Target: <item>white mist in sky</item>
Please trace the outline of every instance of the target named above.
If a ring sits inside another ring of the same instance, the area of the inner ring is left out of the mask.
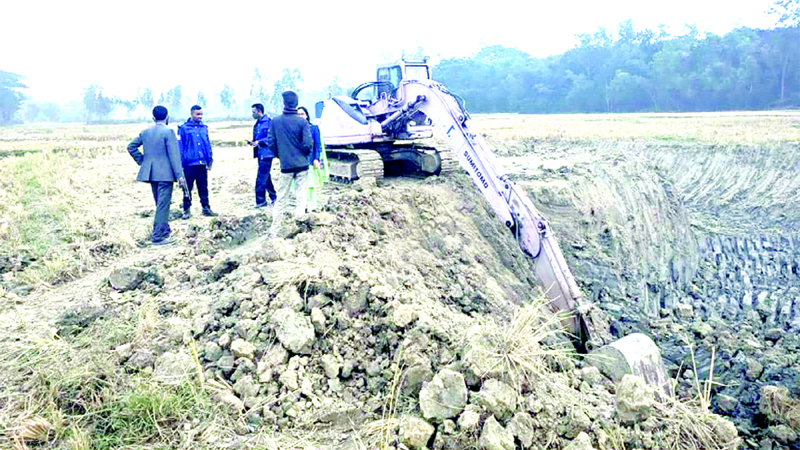
[[[631,18],[636,28],[655,28],[660,24],[668,25],[673,33],[681,33],[684,24],[696,24],[700,30],[721,34],[740,26],[768,28],[775,23],[765,12],[774,1],[674,0],[667,2],[645,2],[634,0],[551,2],[495,0],[488,2],[443,1],[283,1],[245,2],[145,0],[134,2],[33,0],[5,2],[0,30],[0,69],[24,75],[29,97],[61,103],[80,98],[82,89],[94,82],[102,86],[106,95],[132,99],[139,88],[151,87],[157,96],[178,84],[193,99],[199,89],[208,98],[218,94],[227,82],[241,99],[247,95],[256,66],[271,86],[283,68],[299,68],[307,88],[319,89],[329,84],[335,75],[349,86],[373,79],[375,65],[386,55],[422,47],[432,57],[463,57],[477,52],[484,44],[514,47],[538,57],[561,53],[576,45],[575,34],[595,32],[600,26],[612,29],[620,22]]]

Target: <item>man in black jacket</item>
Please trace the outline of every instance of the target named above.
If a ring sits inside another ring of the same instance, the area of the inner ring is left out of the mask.
[[[297,114],[298,96],[294,91],[287,91],[282,94],[284,105],[283,113],[271,120],[267,137],[267,145],[280,160],[281,174],[277,191],[277,198],[273,211],[273,220],[270,230],[270,235],[276,238],[281,228],[284,214],[288,205],[288,195],[292,192],[296,200],[296,206],[294,214],[295,219],[300,218],[305,212],[307,197],[307,173],[309,165],[308,160],[313,144],[308,121]]]

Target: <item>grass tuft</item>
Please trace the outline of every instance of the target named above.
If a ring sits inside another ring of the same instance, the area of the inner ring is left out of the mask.
[[[790,397],[789,391],[786,387],[778,386],[762,386],[759,404],[759,410],[771,423],[779,423],[788,425],[796,431],[800,431],[800,400]]]
[[[490,319],[484,319],[477,331],[467,338],[472,356],[471,360],[478,361],[482,377],[496,375],[507,379],[519,389],[524,384],[530,385],[536,378],[543,379],[551,371],[547,361],[573,357],[576,353],[565,336],[562,324],[567,314],[551,312],[548,298],[541,294],[530,303],[520,307],[509,325],[501,325]]]
[[[401,422],[397,416],[398,402],[400,395],[400,391],[404,378],[403,374],[404,372],[402,365],[395,364],[392,381],[388,395],[384,398],[384,402],[381,419],[376,420],[368,423],[362,427],[361,432],[363,433],[370,448],[377,448],[381,450],[387,450],[391,449]]]
[[[48,421],[40,417],[35,417],[24,421],[20,425],[9,430],[15,450],[25,450],[28,448],[27,443],[37,444],[44,444],[48,442],[54,437],[55,429],[53,425]]]
[[[73,426],[68,430],[66,442],[67,445],[70,450],[90,450],[92,446],[90,436],[88,432],[81,428],[76,426]]]
[[[714,366],[714,348],[711,352],[711,367],[708,378],[701,383],[697,375],[698,371],[694,357],[693,345],[689,344],[697,393],[696,397],[688,400],[680,400],[674,392],[666,398],[662,397],[662,401],[655,406],[663,414],[663,419],[677,429],[674,439],[669,448],[680,450],[734,450],[739,448],[741,443],[737,430],[733,423],[727,419],[710,411],[712,389],[717,383],[713,380]]]
[[[0,240],[3,244],[0,255],[16,259],[22,256],[28,263],[15,269],[20,280],[33,286],[46,287],[75,279],[110,256],[116,256],[134,247],[128,232],[121,232],[121,225],[111,215],[101,196],[91,190],[101,188],[92,183],[86,183],[83,175],[76,171],[74,155],[47,151],[11,159],[0,164],[0,210]],[[90,151],[87,156],[97,156]]]

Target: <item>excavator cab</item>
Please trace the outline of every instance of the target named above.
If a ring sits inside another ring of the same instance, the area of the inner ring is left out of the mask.
[[[431,72],[427,56],[421,60],[410,60],[402,59],[396,62],[377,65],[377,93],[376,98],[380,98],[382,93],[386,93],[392,97],[400,85],[400,81],[404,79],[413,80],[427,80],[431,79],[430,72]]]

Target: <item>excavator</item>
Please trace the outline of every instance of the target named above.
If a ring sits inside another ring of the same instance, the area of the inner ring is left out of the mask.
[[[462,167],[515,238],[524,254],[531,259],[535,274],[545,288],[553,311],[566,313],[562,325],[571,336],[578,352],[597,354],[597,358],[591,358],[602,371],[613,378],[620,378],[624,372],[642,376],[648,383],[665,388],[667,384],[659,349],[647,335],[636,333],[611,343],[603,342],[594,327],[589,312],[592,308],[584,299],[546,218],[538,211],[523,189],[511,179],[473,123],[463,100],[432,79],[428,57],[420,60],[405,59],[377,65],[377,80],[359,85],[350,96],[333,96],[315,104],[315,112],[328,157],[330,177],[337,181],[349,182],[368,177],[380,179],[387,175],[399,175],[413,173],[424,175],[442,175]],[[443,151],[419,141],[432,138],[436,126],[449,145],[449,149]]]

